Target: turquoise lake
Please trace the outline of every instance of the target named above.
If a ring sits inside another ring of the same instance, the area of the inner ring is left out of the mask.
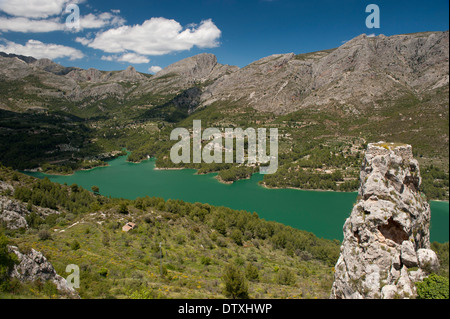
[[[267,189],[257,184],[263,178],[261,174],[256,174],[249,180],[239,181],[231,185],[219,183],[214,177],[218,174],[196,175],[196,170],[155,170],[155,163],[153,159],[136,164],[126,162],[126,157],[120,157],[109,162],[109,166],[86,171],[80,171],[71,176],[60,176],[46,175],[39,173],[28,173],[29,175],[41,178],[46,177],[57,183],[70,185],[75,183],[89,190],[95,185],[99,187],[102,195],[119,198],[134,199],[147,196],[167,199],[178,199],[188,202],[197,202],[206,203],[216,206],[225,206],[233,209],[257,212],[261,218],[282,223],[303,230],[311,232],[319,237],[343,240],[343,224],[350,214],[353,206],[356,201],[357,193],[322,192],[318,191],[306,191],[290,189]],[[449,242],[449,202],[431,202],[432,217],[431,222],[431,241]]]

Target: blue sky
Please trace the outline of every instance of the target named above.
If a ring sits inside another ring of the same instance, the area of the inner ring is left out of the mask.
[[[216,54],[220,63],[243,67],[254,61],[273,54],[293,52],[297,54],[338,47],[347,41],[361,34],[389,35],[427,31],[444,31],[449,29],[449,0],[416,1],[390,0],[349,0],[345,1],[327,0],[304,1],[286,0],[167,0],[152,1],[122,0],[0,0],[0,51],[50,58],[64,65],[85,68],[93,67],[103,70],[120,70],[132,65],[139,71],[150,73],[184,58],[205,52]],[[366,28],[366,6],[373,3],[380,7],[381,29],[370,29]],[[65,21],[69,14],[64,11],[70,3],[77,4],[80,11],[80,29],[69,28]]]

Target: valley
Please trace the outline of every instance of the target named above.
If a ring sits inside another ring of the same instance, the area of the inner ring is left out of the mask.
[[[441,262],[438,275],[448,278],[449,123],[448,31],[372,37],[361,35],[333,49],[303,54],[276,54],[254,62],[242,68],[221,64],[214,55],[205,53],[181,60],[152,75],[138,72],[131,66],[121,71],[104,71],[63,66],[50,60],[0,53],[0,202],[3,214],[0,230],[0,256],[7,267],[15,263],[7,246],[13,245],[26,254],[41,252],[51,263],[58,274],[64,274],[67,264],[79,264],[83,281],[78,292],[81,298],[156,299],[161,298],[225,298],[230,296],[224,274],[233,273],[246,287],[244,296],[259,299],[324,299],[329,297],[341,244],[343,225],[357,199],[362,167],[368,144],[381,141],[409,144],[420,165],[420,197],[431,202],[432,248]],[[203,128],[254,128],[279,129],[278,171],[273,175],[259,175],[260,166],[225,163],[172,163],[169,152],[176,143],[170,137],[174,128],[192,130],[195,121],[202,121]],[[1,272],[0,298],[67,298],[53,284],[27,283],[7,277]],[[131,221],[138,227],[126,232],[121,228]]]
[[[245,129],[251,127],[278,128],[280,135],[280,168],[276,174],[265,176],[264,184],[270,187],[287,187],[347,191],[357,191],[359,165],[367,143],[383,140],[410,143],[420,163],[424,180],[423,190],[431,199],[448,200],[448,74],[442,73],[448,64],[448,31],[372,38],[360,36],[336,49],[301,55],[277,55],[260,60],[242,69],[217,63],[215,55],[203,54],[178,62],[153,76],[139,73],[131,67],[119,72],[107,72],[63,67],[50,61],[23,57],[1,57],[0,108],[4,109],[0,123],[0,137],[5,150],[0,161],[17,169],[35,169],[40,167],[44,172],[70,174],[75,170],[104,165],[104,160],[116,156],[124,148],[132,152],[128,159],[134,163],[155,156],[158,168],[181,168],[168,159],[174,142],[170,141],[170,132],[176,128],[192,128],[193,120],[202,120],[205,126],[218,128],[239,127]],[[189,164],[182,167],[197,169],[202,173],[218,172],[223,181],[230,182],[249,177],[257,168],[221,164]],[[26,136],[47,143],[28,153],[29,146],[14,142]],[[238,85],[252,91],[246,97],[236,85],[234,78],[242,80]],[[307,71],[325,66],[331,70],[331,74]],[[356,83],[361,77],[365,77],[359,93],[353,92]],[[275,110],[264,107],[270,98],[279,107]],[[418,57],[425,54],[432,56],[425,65]],[[28,116],[33,125],[21,128]],[[404,43],[406,49],[398,50],[397,43]],[[407,64],[398,56],[415,61]],[[380,51],[389,58],[379,60]],[[352,59],[342,60],[352,52]],[[17,127],[10,127],[16,122],[22,123]],[[395,89],[385,91],[394,84]],[[60,131],[53,135],[52,129]],[[296,178],[287,178],[295,173]]]

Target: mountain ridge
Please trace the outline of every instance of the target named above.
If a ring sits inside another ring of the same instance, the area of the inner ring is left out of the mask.
[[[276,54],[256,61],[242,68],[219,64],[216,56],[206,53],[187,58],[170,65],[152,76],[139,73],[132,67],[122,71],[102,71],[91,68],[87,70],[61,66],[47,59],[36,60],[31,58],[2,54],[0,64],[2,68],[0,76],[7,79],[20,80],[30,75],[37,76],[45,85],[65,93],[57,97],[77,102],[87,99],[101,100],[112,96],[117,99],[138,98],[148,94],[159,95],[176,95],[194,86],[202,86],[201,106],[208,106],[220,101],[230,101],[245,107],[249,106],[259,111],[275,113],[279,115],[288,114],[304,108],[318,108],[339,107],[351,114],[360,114],[371,107],[382,107],[379,100],[393,100],[407,94],[412,94],[421,98],[426,94],[435,90],[448,87],[449,79],[448,71],[449,33],[445,31],[402,35],[370,37],[363,34],[345,43],[337,48],[297,55],[293,53],[285,54]],[[43,95],[55,96],[54,92],[44,92]],[[128,88],[118,83],[131,83]],[[11,62],[4,59],[17,58]]]

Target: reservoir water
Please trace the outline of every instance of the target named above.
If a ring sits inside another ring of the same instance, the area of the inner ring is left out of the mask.
[[[125,156],[110,161],[108,167],[102,167],[87,171],[80,171],[71,176],[61,176],[45,175],[41,173],[27,173],[38,178],[47,177],[54,182],[71,185],[75,183],[88,190],[94,185],[99,187],[101,195],[119,198],[134,199],[147,196],[167,199],[178,199],[188,202],[197,202],[206,203],[216,206],[225,206],[234,209],[255,212],[262,218],[280,223],[311,232],[319,237],[343,240],[343,224],[350,214],[353,206],[356,201],[357,193],[346,193],[296,190],[292,189],[267,189],[257,184],[262,179],[262,175],[256,174],[249,180],[239,181],[231,185],[219,183],[214,177],[218,174],[196,175],[196,170],[155,170],[155,161],[151,159],[138,164],[128,163]],[[431,241],[437,241],[443,243],[449,241],[449,202],[431,202],[432,217],[431,222]]]

